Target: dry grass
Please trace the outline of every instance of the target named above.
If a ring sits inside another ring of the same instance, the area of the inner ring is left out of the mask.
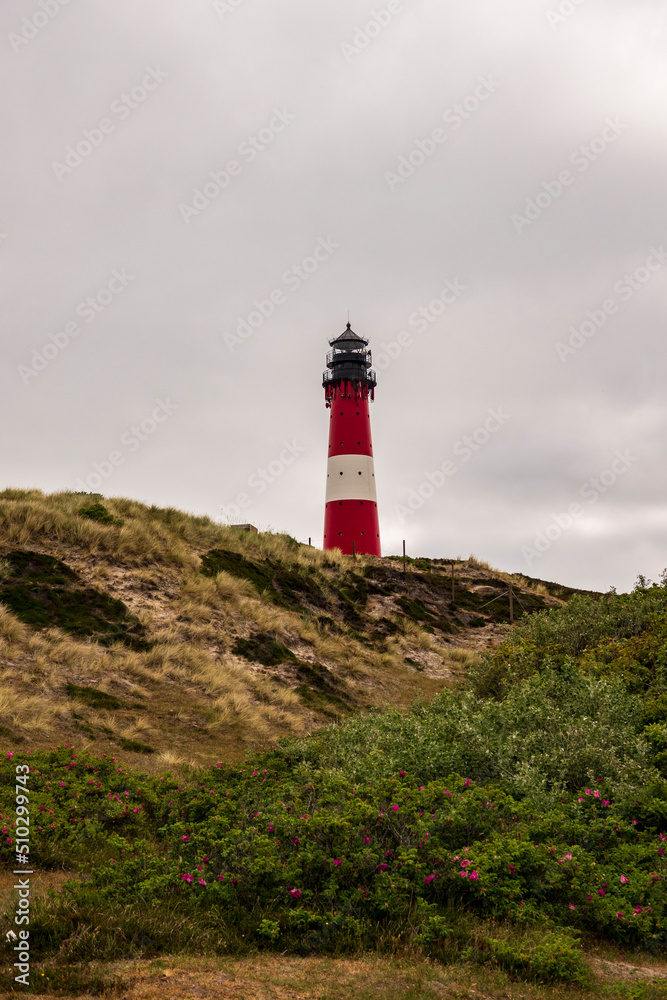
[[[165,766],[166,755],[200,762],[243,754],[249,746],[266,745],[329,720],[306,705],[294,688],[299,684],[295,670],[279,672],[232,654],[235,641],[262,633],[284,644],[300,659],[323,667],[353,705],[389,704],[404,708],[416,697],[429,698],[448,683],[447,671],[459,678],[474,662],[474,654],[456,651],[407,617],[400,616],[400,633],[375,647],[365,644],[338,609],[336,593],[347,573],[361,578],[366,567],[400,572],[401,561],[348,557],[297,544],[286,535],[245,532],[172,509],[160,510],[129,500],[60,493],[47,496],[36,490],[6,490],[0,494],[0,579],[3,571],[2,555],[19,546],[64,559],[86,583],[122,600],[145,626],[153,646],[141,653],[117,644],[106,648],[52,629],[34,633],[0,604],[0,712],[17,739],[35,745],[91,740],[97,752],[110,752],[131,764]],[[220,547],[255,561],[268,560],[288,571],[304,574],[333,599],[325,613],[338,622],[339,628],[330,630],[301,609],[290,610],[259,594],[250,582],[224,571],[209,579],[200,573],[201,553]],[[91,687],[120,699],[120,708],[93,707],[67,695],[67,685]],[[122,525],[104,524],[79,516],[80,507],[99,499]],[[147,743],[156,753],[143,757],[118,748],[118,739]],[[426,662],[427,673],[416,671],[405,658]]]
[[[0,604],[0,637],[8,642],[9,646],[27,641],[29,633],[29,629],[15,618],[11,613],[4,605]]]
[[[470,650],[453,647],[448,647],[443,656],[453,663],[455,663],[468,670],[479,665],[481,658],[479,654]]]
[[[629,984],[620,973],[622,964],[614,961],[602,976],[593,961],[594,983],[588,990],[574,989],[569,984],[547,985],[513,980],[502,971],[473,965],[445,966],[412,954],[394,958],[365,953],[348,957],[290,956],[271,953],[259,953],[243,958],[227,957],[169,956],[155,960],[131,960],[96,966],[93,971],[117,983],[119,988],[108,995],[121,995],[128,1000],[191,1000],[195,997],[208,997],[220,1000],[439,1000],[576,1000],[584,996],[589,1000],[665,1000],[665,983],[646,979],[643,967],[627,966],[638,971]],[[44,894],[51,885],[58,890],[69,873],[45,876]],[[93,994],[77,993],[78,1000],[86,1000]],[[63,1000],[74,1000],[73,996],[60,994]]]

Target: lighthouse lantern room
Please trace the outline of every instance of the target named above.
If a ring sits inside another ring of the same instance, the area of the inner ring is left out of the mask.
[[[370,401],[374,399],[377,375],[372,368],[372,358],[368,340],[356,335],[348,322],[346,330],[338,337],[329,342],[332,349],[327,356],[327,369],[323,376],[326,406],[330,409],[329,440],[323,549],[339,548],[344,554],[367,554],[380,556],[381,552],[370,416]]]

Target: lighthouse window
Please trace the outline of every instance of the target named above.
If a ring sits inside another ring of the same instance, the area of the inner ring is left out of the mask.
[[[364,533],[362,530],[361,533],[362,537],[364,534]]]
[[[342,531],[341,531],[338,533],[340,537],[341,535],[342,537]]]
[[[343,474],[342,470],[340,473],[339,471],[339,475],[342,476]]]
[[[360,441],[359,442],[358,440],[357,445],[360,446]]]
[[[360,475],[361,477],[362,473],[360,470],[358,473],[359,477]]]

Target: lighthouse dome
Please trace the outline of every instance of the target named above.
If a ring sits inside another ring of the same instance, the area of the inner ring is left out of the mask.
[[[369,344],[368,339],[362,338],[351,329],[351,325],[348,321],[346,330],[337,337],[329,341],[331,346],[341,350],[360,350]]]
[[[372,355],[368,347],[369,341],[355,333],[348,322],[346,330],[339,336],[329,341],[332,350],[327,354],[327,371],[323,376],[323,384],[334,382],[338,380],[364,384],[372,388],[376,385],[376,374],[372,369]]]

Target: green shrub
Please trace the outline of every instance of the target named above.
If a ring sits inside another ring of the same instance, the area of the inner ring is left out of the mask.
[[[66,749],[15,753],[1,775],[3,800],[10,801],[16,761],[29,761],[32,826],[31,863],[43,866],[80,864],[90,877],[45,904],[36,940],[41,958],[55,951],[83,961],[94,945],[100,958],[114,959],[126,954],[151,954],[205,936],[216,919],[224,929],[224,941],[245,948],[249,938],[271,942],[258,928],[279,925],[281,950],[336,952],[391,941],[403,948],[417,933],[421,946],[434,955],[455,955],[475,937],[455,915],[544,929],[543,947],[529,935],[515,946],[488,945],[493,958],[527,976],[555,976],[573,960],[571,932],[585,932],[630,946],[659,944],[667,918],[667,880],[662,836],[667,818],[665,788],[659,784],[625,799],[613,785],[598,781],[544,812],[533,798],[516,799],[494,784],[479,784],[454,774],[422,784],[401,772],[384,779],[355,780],[330,770],[317,770],[277,748],[238,767],[217,766],[190,775],[186,782],[141,775],[117,765],[113,758]],[[133,911],[142,913],[135,933],[143,935],[137,947],[100,931],[106,919],[116,929]],[[9,864],[13,853],[12,817],[6,814],[1,853]],[[181,931],[158,923],[161,908]]]
[[[35,629],[57,627],[75,636],[89,637],[103,645],[118,641],[136,650],[146,650],[150,645],[145,636],[145,629],[122,601],[91,587],[85,587],[77,573],[60,560],[50,556],[30,551],[18,550],[9,553],[4,560],[6,568],[0,584],[0,599],[21,621]]]
[[[244,954],[257,947],[301,954],[341,954],[361,948],[397,952],[416,945],[441,962],[467,958],[501,967],[516,977],[588,984],[578,944],[579,935],[662,952],[667,946],[667,783],[660,774],[667,748],[665,717],[664,587],[653,587],[618,600],[614,594],[591,604],[586,647],[576,637],[577,618],[564,609],[524,628],[492,661],[497,669],[477,679],[493,697],[479,697],[475,690],[447,691],[405,713],[390,710],[357,716],[234,765],[189,771],[182,781],[128,771],[111,758],[67,749],[9,752],[0,776],[0,799],[13,801],[16,761],[30,765],[31,861],[43,867],[78,866],[89,877],[35,908],[30,930],[37,960],[54,956],[67,963],[186,952]],[[322,665],[302,663],[268,635],[238,642],[236,651],[272,665],[290,658],[306,690],[332,705],[346,697],[341,682]],[[74,586],[71,570],[56,561],[32,565],[29,553],[21,565],[63,588]],[[0,853],[8,865],[14,862],[15,813],[5,808]],[[69,696],[114,709],[116,699],[99,690],[69,685]],[[359,578],[348,595],[351,606],[361,607],[364,578]]]
[[[80,509],[78,512],[80,516],[105,524],[114,525],[122,525],[122,520],[113,516],[104,505],[98,502],[89,505]]]
[[[205,576],[212,577],[223,571],[240,578],[248,580],[256,587],[259,593],[269,592],[270,596],[278,596],[272,583],[272,573],[268,567],[257,562],[248,559],[239,553],[232,551],[220,549],[213,549],[201,556],[201,571]]]
[[[579,949],[579,939],[562,932],[542,932],[539,937],[525,940],[519,944],[512,941],[490,938],[486,938],[480,946],[470,948],[465,954],[467,958],[481,962],[491,962],[498,965],[509,973],[541,982],[556,981],[564,981],[582,986],[590,985],[591,979],[590,972]]]
[[[322,589],[313,578],[313,573],[290,569],[267,558],[257,561],[249,559],[237,552],[215,548],[202,556],[201,572],[207,576],[214,576],[223,571],[249,581],[255,586],[259,593],[267,596],[276,603],[289,608],[300,607],[304,598],[319,607],[327,607],[327,599]]]
[[[422,784],[448,773],[460,773],[479,781],[494,780],[512,794],[537,796],[544,806],[557,801],[564,792],[601,778],[630,787],[643,783],[652,774],[650,749],[642,731],[638,699],[628,695],[620,682],[546,669],[521,685],[511,687],[503,702],[480,700],[470,691],[437,694],[428,706],[415,705],[407,715],[396,710],[354,716],[343,726],[321,729],[316,740],[298,740],[288,744],[291,756],[315,767],[339,770],[355,780],[385,779],[403,769]]]

